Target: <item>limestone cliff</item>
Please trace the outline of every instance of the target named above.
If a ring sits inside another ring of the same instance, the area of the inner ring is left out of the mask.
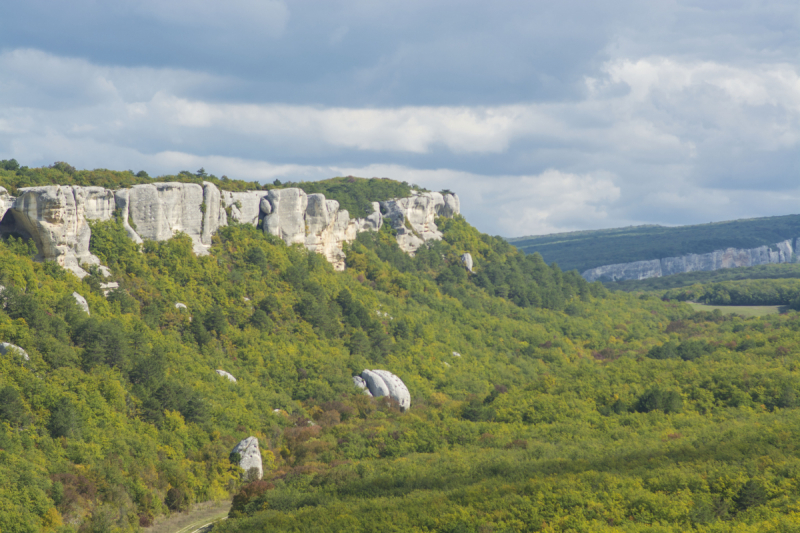
[[[611,281],[638,280],[681,273],[699,271],[710,271],[727,268],[754,266],[766,264],[794,262],[795,258],[794,252],[800,244],[800,238],[795,241],[787,240],[776,244],[777,251],[766,246],[750,249],[742,249],[730,248],[711,252],[704,254],[688,254],[683,256],[627,263],[607,265],[587,270],[581,275],[588,281],[606,280]]]
[[[408,253],[413,254],[426,240],[440,240],[442,236],[435,223],[435,218],[439,216],[452,217],[460,212],[460,203],[457,195],[451,194],[443,195],[437,192],[420,193],[413,191],[410,197],[380,202],[381,211],[388,219],[393,229],[397,230],[397,239],[401,249]]]
[[[39,260],[52,260],[82,276],[86,273],[80,268],[80,264],[99,265],[99,260],[89,252],[89,244],[91,233],[87,220],[107,220],[111,218],[115,205],[113,192],[99,187],[51,186],[44,186],[20,189],[20,194],[17,198],[9,197],[4,188],[0,196],[4,205],[3,222],[3,232],[16,233],[33,239],[37,247]]]
[[[411,197],[373,203],[373,213],[365,218],[351,219],[348,212],[339,208],[338,202],[294,188],[265,191],[232,192],[220,190],[210,182],[201,184],[166,182],[139,185],[115,191],[98,187],[50,186],[21,189],[16,199],[0,186],[0,234],[15,234],[30,238],[37,244],[39,260],[53,260],[82,278],[87,274],[82,265],[99,265],[99,260],[88,251],[91,232],[88,220],[110,220],[117,211],[130,238],[139,244],[145,240],[165,240],[182,231],[192,239],[195,254],[207,254],[213,234],[230,220],[255,226],[263,219],[263,231],[279,237],[288,244],[298,244],[323,255],[339,270],[344,270],[343,244],[354,241],[359,232],[380,230],[385,214],[396,231],[401,249],[413,254],[426,240],[442,238],[434,222],[437,216],[451,217],[460,212],[457,195],[434,193],[414,193]]]

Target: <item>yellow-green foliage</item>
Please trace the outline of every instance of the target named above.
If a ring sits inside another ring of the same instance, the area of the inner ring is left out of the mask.
[[[91,248],[111,269],[121,288],[104,297],[97,272],[80,281],[52,263],[34,263],[24,242],[0,243],[0,340],[17,344],[30,353],[30,362],[11,352],[0,359],[0,531],[134,531],[155,517],[199,502],[238,495],[230,518],[217,531],[395,531],[740,530],[770,531],[796,528],[799,419],[800,315],[793,313],[756,319],[693,313],[686,304],[605,290],[479,233],[459,218],[442,223],[446,239],[409,258],[398,250],[389,229],[361,237],[347,251],[347,272],[337,272],[320,256],[238,224],[219,230],[210,256],[194,257],[188,236],[136,246],[126,239],[120,220],[93,224]],[[368,398],[350,380],[364,368],[384,368],[400,376],[412,393],[412,410],[403,414],[390,400]],[[239,439],[258,436],[266,470],[264,481],[242,486],[240,469],[230,463],[229,453]],[[475,259],[475,274],[467,274],[458,256],[468,250]],[[87,297],[91,317],[76,307],[73,290]],[[237,384],[215,374],[217,368],[235,375]]]

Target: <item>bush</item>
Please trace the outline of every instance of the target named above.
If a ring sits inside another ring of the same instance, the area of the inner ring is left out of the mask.
[[[168,491],[165,498],[165,505],[172,511],[183,511],[189,508],[189,502],[182,490],[176,487],[171,487]]]
[[[656,410],[660,410],[667,414],[680,412],[683,402],[680,394],[675,391],[666,391],[659,388],[655,388],[647,391],[639,398],[636,411],[644,413],[650,412]]]
[[[48,424],[48,430],[53,438],[65,437],[66,438],[76,438],[80,436],[82,423],[79,412],[69,399],[63,397],[51,411],[51,415]]]

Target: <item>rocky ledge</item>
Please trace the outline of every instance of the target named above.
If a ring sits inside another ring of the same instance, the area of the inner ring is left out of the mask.
[[[327,199],[321,194],[307,194],[300,189],[294,188],[240,192],[221,191],[210,182],[200,184],[166,182],[140,185],[115,191],[98,187],[62,186],[55,185],[20,189],[20,196],[12,197],[0,186],[0,234],[13,234],[33,239],[37,247],[39,260],[52,260],[81,277],[88,275],[83,266],[99,265],[99,260],[89,250],[91,231],[88,220],[110,220],[117,211],[130,238],[139,243],[145,240],[167,240],[179,232],[185,232],[192,240],[195,253],[207,254],[213,234],[231,220],[256,226],[262,221],[264,231],[281,238],[288,244],[298,244],[323,255],[339,270],[345,269],[343,244],[354,240],[359,232],[380,230],[385,218],[397,232],[397,239],[401,249],[412,254],[427,240],[442,238],[434,222],[437,216],[451,217],[459,213],[460,204],[457,195],[413,191],[412,196],[373,204],[373,213],[365,218],[351,219],[347,210],[340,209],[337,201]]]
[[[800,244],[800,239],[783,241],[774,245],[775,250],[768,246],[763,246],[751,249],[742,249],[730,248],[711,252],[704,254],[689,254],[682,256],[644,261],[607,265],[587,270],[581,275],[588,281],[614,281],[637,280],[695,271],[710,271],[727,268],[754,266],[766,264],[795,262],[795,251]]]

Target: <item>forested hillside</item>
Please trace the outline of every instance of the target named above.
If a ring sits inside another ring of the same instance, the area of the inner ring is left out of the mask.
[[[526,254],[540,253],[548,264],[555,262],[564,270],[576,269],[580,272],[600,266],[614,264],[681,256],[687,254],[700,254],[731,247],[745,249],[754,248],[800,237],[800,215],[782,216],[739,220],[687,226],[669,227],[650,225],[603,230],[585,231],[513,238],[507,240]]]
[[[537,254],[524,256],[505,241],[479,233],[460,217],[437,221],[445,236],[411,258],[399,250],[387,224],[378,233],[363,233],[347,250],[347,271],[335,272],[322,256],[286,244],[250,226],[234,224],[219,230],[209,256],[195,257],[188,236],[138,246],[128,240],[120,220],[93,224],[91,247],[121,285],[105,297],[96,270],[82,282],[53,263],[34,263],[32,244],[10,237],[0,244],[0,340],[26,349],[30,360],[9,349],[0,361],[0,532],[131,532],[198,502],[235,496],[229,519],[215,527],[216,532],[309,531],[654,531],[792,530],[800,528],[797,443],[800,438],[800,315],[794,312],[756,319],[693,312],[686,304],[643,293],[614,292],[548,265]],[[350,378],[368,367],[397,373],[411,391],[411,409],[404,413],[388,399],[366,397]],[[258,437],[266,473],[262,481],[246,482],[229,456],[234,445],[246,436]],[[468,273],[459,258],[466,251],[474,256],[474,274]],[[87,298],[91,316],[77,306],[73,291]],[[218,368],[233,374],[236,384],[214,373]]]

